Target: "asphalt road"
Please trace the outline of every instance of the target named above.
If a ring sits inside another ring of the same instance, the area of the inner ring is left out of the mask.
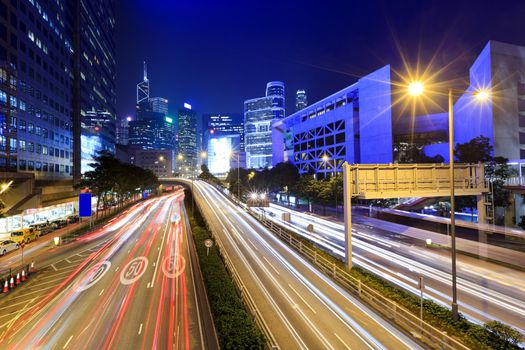
[[[137,205],[104,227],[89,234],[69,245],[40,252],[40,263],[49,266],[35,277],[0,300],[0,341],[2,348],[11,349],[45,348],[54,349],[216,349],[217,345],[207,302],[198,297],[204,295],[202,280],[196,267],[191,244],[184,222],[183,193],[179,192],[166,196],[152,199]]]
[[[246,291],[254,300],[279,349],[419,349],[419,345],[415,343],[326,277],[272,234],[252,217],[229,201],[225,196],[209,184],[198,181],[195,184],[195,197],[204,217],[210,226],[216,238],[226,251],[246,287]]]
[[[391,230],[392,223],[355,215],[353,219],[353,245],[354,263],[386,279],[419,296],[418,278],[423,275],[426,285],[424,295],[448,307],[451,301],[451,264],[450,255],[447,250],[429,249],[419,240],[397,234]],[[525,273],[517,270],[474,258],[458,255],[458,298],[460,311],[475,322],[480,323],[496,319],[515,327],[524,332],[525,326]],[[336,256],[344,259],[344,228],[342,224],[272,204],[269,208],[264,208],[266,218],[286,226],[301,235],[313,241]],[[287,223],[282,221],[282,212],[291,212],[291,222]],[[306,230],[307,224],[313,224],[314,232]]]

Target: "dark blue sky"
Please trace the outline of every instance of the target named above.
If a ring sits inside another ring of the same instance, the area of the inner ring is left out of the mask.
[[[402,70],[401,52],[412,65],[419,59],[425,65],[433,59],[433,66],[437,69],[450,64],[442,79],[467,79],[469,66],[488,40],[497,40],[525,46],[525,0],[434,1],[418,0],[315,1],[197,0],[117,0],[117,105],[118,117],[134,113],[135,85],[142,77],[142,60],[147,61],[152,96],[167,97],[170,101],[170,113],[175,114],[176,108],[185,101],[190,102],[198,113],[225,112],[243,113],[243,100],[264,95],[266,81],[281,80],[286,84],[287,112],[292,112],[296,89],[306,88],[309,102],[313,102],[354,82],[360,76],[389,63],[397,70]]]

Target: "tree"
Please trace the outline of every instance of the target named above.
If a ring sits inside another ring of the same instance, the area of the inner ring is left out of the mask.
[[[490,138],[483,136],[479,136],[465,143],[455,145],[454,156],[462,163],[471,163],[486,162],[492,160],[493,147],[490,144]]]
[[[400,154],[399,159],[399,163],[443,163],[444,159],[441,155],[437,155],[433,157],[430,157],[425,154],[422,147],[414,145],[407,145],[403,150],[399,152]]]
[[[206,164],[202,164],[201,167],[201,172],[198,177],[198,178],[202,180],[207,181],[218,184],[219,182],[220,184],[220,180],[212,174],[211,173],[209,170],[208,166]]]
[[[494,206],[501,207],[506,207],[508,204],[509,191],[505,190],[504,185],[507,178],[513,175],[511,168],[507,165],[508,159],[499,156],[493,157],[493,148],[488,137],[479,136],[465,143],[457,144],[454,153],[459,162],[464,163],[472,163],[485,162],[485,177],[491,184],[494,201]],[[458,196],[456,200],[459,208],[470,208],[472,213],[477,204],[476,198],[472,196]]]
[[[133,194],[156,188],[158,185],[158,177],[150,170],[144,169],[133,165],[121,162],[111,154],[105,151],[100,151],[93,158],[94,162],[88,165],[94,169],[85,173],[79,183],[74,187],[80,189],[89,189],[93,195],[97,197],[97,209],[102,205],[106,205],[107,195],[116,196],[118,204],[123,204],[124,200]]]

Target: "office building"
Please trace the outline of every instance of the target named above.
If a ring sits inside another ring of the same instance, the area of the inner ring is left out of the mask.
[[[272,81],[267,84],[266,91],[266,95],[263,97],[247,100],[244,103],[245,137],[245,149],[246,153],[247,167],[252,168],[263,168],[272,167],[272,131],[271,126],[272,122],[284,118],[285,114],[285,94],[284,83],[277,81]]]
[[[298,111],[307,107],[308,104],[307,101],[306,91],[301,89],[296,91],[296,101],[295,105],[296,111]]]
[[[160,97],[153,97],[148,100],[151,104],[152,111],[155,112],[160,113],[167,117],[168,113],[168,100],[164,98]]]
[[[175,150],[175,127],[173,118],[162,114],[150,111],[144,111],[136,117],[136,120],[129,121],[129,128],[128,145],[136,149],[153,149],[160,150],[164,149]]]
[[[111,149],[114,144],[115,98],[115,68],[113,34],[114,26],[113,1],[95,1],[76,0],[67,2],[3,1],[0,5],[0,173],[2,179],[13,180],[9,195],[4,197],[6,215],[20,214],[20,221],[14,217],[8,220],[22,224],[25,211],[31,210],[35,213],[47,207],[64,205],[75,200],[75,192],[72,187],[72,175],[79,179],[81,167],[81,151],[89,155],[101,148]],[[100,138],[81,145],[82,135],[93,135]],[[17,225],[9,225],[10,229],[17,229]]]
[[[132,119],[132,117],[128,116],[123,118],[118,122],[116,130],[116,144],[119,145],[128,145],[129,139],[129,123]]]
[[[147,69],[146,62],[143,62],[143,80],[137,84],[136,93],[136,103],[139,104],[142,102],[149,102],[149,98],[150,90],[149,81],[147,75]]]
[[[301,174],[312,173],[327,176],[340,171],[343,163],[392,163],[392,128],[390,67],[388,65],[360,79],[355,83],[281,120],[277,119],[272,123],[273,141],[273,165],[286,161],[290,161],[296,164]]]
[[[142,168],[152,170],[158,178],[173,177],[173,168],[174,154],[173,150],[154,150],[151,149],[147,150],[135,150],[133,154],[132,164],[133,164]]]
[[[179,109],[178,116],[178,138],[177,161],[177,171],[182,174],[188,176],[192,174],[196,171],[198,150],[197,149],[197,121],[196,112],[192,110],[192,106],[188,103],[184,103],[184,107]]]
[[[116,132],[116,94],[115,90],[116,70],[116,56],[114,39],[115,23],[114,2],[105,0],[75,0],[73,14],[74,22],[73,63],[78,69],[73,69],[73,116],[74,138],[74,178],[79,179],[81,173],[91,170],[88,164],[92,162],[92,157],[96,152],[104,150],[115,154]],[[80,139],[77,137],[79,129],[81,134]]]

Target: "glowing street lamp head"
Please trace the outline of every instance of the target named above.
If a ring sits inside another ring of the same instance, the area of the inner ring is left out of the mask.
[[[482,102],[486,101],[489,99],[490,95],[489,91],[485,90],[478,90],[474,95],[477,100],[477,101]]]
[[[325,162],[329,160],[328,154],[327,156],[326,154],[322,156],[322,160],[325,161]]]
[[[200,153],[200,157],[202,158],[206,158],[207,156],[207,152],[203,151]]]
[[[265,199],[266,198],[266,194],[265,193],[261,193],[260,195],[260,199]]]
[[[424,84],[418,81],[416,81],[411,83],[408,86],[408,93],[412,96],[417,96],[423,93],[424,89]]]
[[[164,156],[160,155],[162,156],[159,156],[159,161],[164,161]]]
[[[182,154],[180,154],[176,157],[178,158],[176,159],[183,160],[183,158],[184,158]]]
[[[257,194],[255,193],[251,193],[250,197],[252,198],[250,199],[257,199]]]

